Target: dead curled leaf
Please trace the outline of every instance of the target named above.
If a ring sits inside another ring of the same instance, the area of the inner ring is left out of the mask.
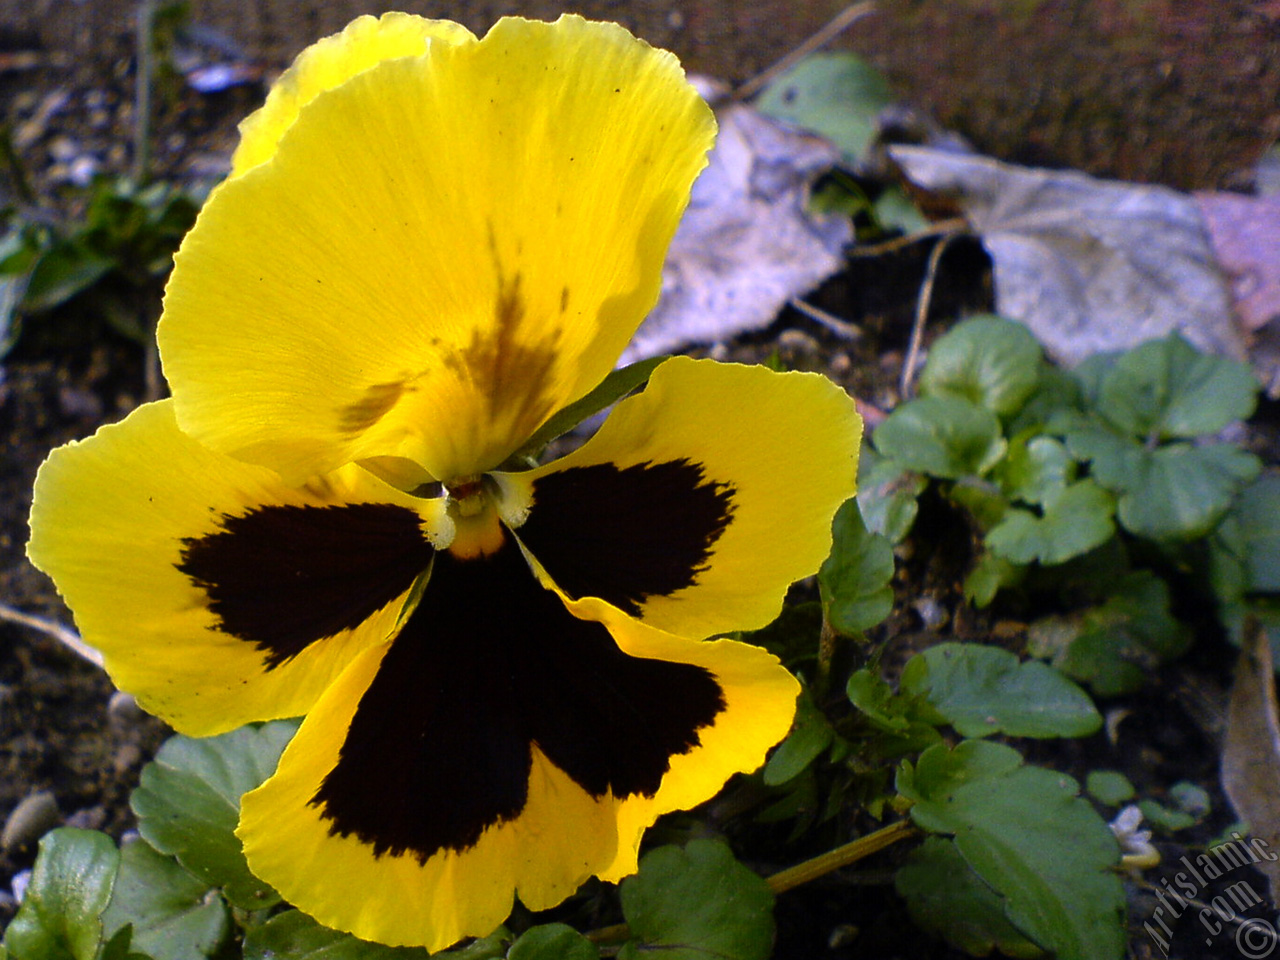
[[[667,352],[689,343],[716,343],[743,332],[768,326],[787,301],[812,289],[844,266],[844,248],[852,241],[852,222],[846,215],[813,216],[805,209],[813,180],[839,163],[842,152],[824,138],[798,131],[766,117],[747,104],[731,103],[718,109],[719,135],[707,168],[696,182],[689,207],[674,239],[664,268],[662,296],[657,307],[640,327],[621,362],[626,363]]]
[[[1231,291],[1212,244],[1196,198],[1164,187],[1099,180],[1078,172],[1021,168],[984,157],[916,147],[893,147],[890,152],[910,180],[927,190],[955,197],[993,260],[997,311],[1027,324],[1056,359],[1071,366],[1093,353],[1125,349],[1176,330],[1202,349],[1244,360],[1247,340],[1233,317]]]
[[[1237,815],[1249,824],[1251,837],[1265,841],[1268,851],[1280,854],[1280,714],[1277,704],[1271,647],[1265,628],[1251,617],[1243,632],[1243,648],[1237,663],[1236,676],[1228,705],[1227,726],[1220,767],[1221,785]],[[1255,866],[1267,877],[1273,903],[1280,892],[1280,860],[1261,859]]]

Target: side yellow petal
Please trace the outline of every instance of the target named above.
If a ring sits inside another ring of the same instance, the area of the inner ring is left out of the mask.
[[[714,135],[714,119],[671,55],[655,50],[617,26],[566,16],[551,24],[504,18],[478,43],[432,43],[421,57],[385,60],[307,102],[268,160],[226,184],[210,199],[177,255],[158,335],[181,427],[220,451],[274,468],[290,483],[354,460],[403,456],[443,481],[494,468],[556,410],[587,392],[606,374],[660,291],[662,259]]]
[[[474,36],[462,26],[451,21],[431,20],[404,13],[390,12],[378,17],[366,15],[357,18],[339,33],[322,39],[304,50],[273,85],[263,106],[239,124],[240,142],[232,157],[230,177],[235,177],[271,158],[282,135],[294,122],[300,109],[322,92],[337,86],[359,73],[384,60],[421,55],[429,42],[460,43],[475,40]]]
[[[303,714],[359,650],[384,641],[393,631],[405,594],[393,598],[359,625],[308,645],[296,655],[272,666],[261,648],[221,630],[207,591],[181,570],[189,542],[221,533],[226,519],[268,506],[301,508],[356,504],[397,504],[407,512],[439,510],[435,502],[412,500],[353,465],[296,490],[285,486],[270,471],[210,452],[177,429],[169,400],[137,408],[124,422],[102,428],[93,437],[55,450],[40,469],[36,480],[28,554],[34,564],[50,575],[73,612],[85,642],[103,652],[106,669],[118,687],[134,694],[143,707],[189,735],[213,735],[249,722]]]
[[[831,549],[831,522],[839,506],[854,494],[862,424],[852,399],[820,374],[773,372],[763,368],[676,357],[659,366],[643,393],[622,401],[593,438],[569,456],[525,473],[500,475],[508,497],[529,509],[517,535],[557,585],[572,597],[596,596],[660,629],[693,638],[764,626],[778,615],[789,584],[816,571]]]

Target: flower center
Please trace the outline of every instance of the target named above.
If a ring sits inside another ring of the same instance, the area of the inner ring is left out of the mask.
[[[496,489],[490,479],[482,475],[463,477],[444,483],[447,500],[446,513],[456,529],[448,550],[456,559],[469,560],[489,556],[497,552],[506,541],[496,501]]]

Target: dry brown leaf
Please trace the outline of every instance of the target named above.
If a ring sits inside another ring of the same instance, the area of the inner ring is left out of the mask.
[[[1265,841],[1270,851],[1280,854],[1280,712],[1277,707],[1275,680],[1270,643],[1266,631],[1256,620],[1249,619],[1243,632],[1243,649],[1238,660],[1235,679],[1228,706],[1227,727],[1220,768],[1222,786],[1237,815],[1248,823],[1252,837]],[[1256,866],[1267,877],[1273,903],[1280,890],[1280,861],[1262,859]]]
[[[1234,322],[1229,288],[1209,242],[1196,199],[1164,187],[1105,181],[1076,172],[1021,168],[984,157],[916,147],[893,147],[890,153],[913,182],[930,191],[955,197],[993,259],[997,311],[1027,324],[1056,359],[1071,365],[1097,352],[1121,350],[1176,330],[1203,349],[1244,360],[1245,341]]]
[[[707,168],[694,185],[691,202],[674,239],[664,268],[662,296],[657,307],[640,327],[621,362],[631,362],[676,349],[688,343],[717,343],[740,333],[768,326],[787,301],[808,292],[844,266],[844,249],[852,241],[852,222],[846,215],[813,216],[806,209],[812,181],[840,162],[841,151],[824,138],[791,129],[740,102],[718,109],[719,135]]]

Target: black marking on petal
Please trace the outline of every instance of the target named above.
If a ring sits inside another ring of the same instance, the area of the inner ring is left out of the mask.
[[[501,550],[487,557],[460,562],[444,551],[435,557],[425,596],[394,641],[358,706],[336,763],[311,801],[336,835],[357,837],[378,855],[411,853],[421,862],[443,850],[464,851],[474,845],[487,827],[517,819],[527,804],[533,745],[592,796],[654,795],[673,757],[699,745],[699,733],[726,707],[722,690],[708,670],[688,664],[635,658],[622,652],[602,624],[575,619],[556,596],[536,582],[518,547],[509,537]]]
[[[703,466],[685,459],[656,463],[647,462],[624,469],[610,463],[571,468],[544,475],[534,483],[532,506],[527,521],[520,527],[519,536],[561,589],[574,598],[596,596],[633,615],[640,616],[642,603],[650,596],[667,595],[696,583],[715,543],[732,520],[734,488],[729,484],[705,480]]]
[[[218,618],[218,630],[254,644],[264,652],[266,667],[273,668],[297,655],[311,643],[355,627],[406,591],[429,564],[433,551],[423,535],[417,513],[395,505],[366,503],[324,507],[281,505],[260,506],[242,515],[223,515],[219,532],[184,540],[178,569],[209,596],[209,608]]]

